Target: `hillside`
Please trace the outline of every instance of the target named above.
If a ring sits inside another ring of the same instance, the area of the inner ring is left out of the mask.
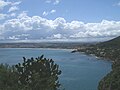
[[[87,54],[93,54],[98,57],[103,58],[107,59],[105,60],[110,60],[114,63],[112,63],[112,68],[111,72],[106,75],[99,83],[98,88],[98,90],[120,90],[120,36],[118,37],[113,39],[105,42],[99,43],[95,45],[88,46],[86,47],[84,46],[76,50],[79,52],[85,52]]]
[[[113,39],[109,41],[98,44],[101,46],[103,46],[107,48],[112,48],[112,49],[107,51],[107,53],[111,53],[110,57],[112,58],[109,58],[113,61],[114,61],[112,65],[112,71],[111,72],[107,74],[108,75],[104,77],[100,82],[98,88],[98,90],[120,90],[120,36],[118,37]]]
[[[117,37],[111,40],[97,44],[99,46],[103,47],[107,47],[120,48],[120,36],[118,37]]]

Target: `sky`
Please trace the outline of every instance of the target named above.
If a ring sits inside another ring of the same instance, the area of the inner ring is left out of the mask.
[[[102,41],[110,39],[116,37],[120,35],[120,0],[0,0],[0,41],[51,41]]]

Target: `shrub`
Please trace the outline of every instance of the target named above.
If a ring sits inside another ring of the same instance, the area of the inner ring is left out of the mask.
[[[56,65],[52,59],[47,59],[43,57],[43,54],[42,56],[34,59],[33,57],[30,59],[25,59],[27,58],[23,57],[23,63],[19,63],[16,65],[15,66],[3,65],[0,66],[0,88],[1,88],[0,90],[57,90],[60,86],[60,84],[58,80],[58,76],[61,74],[61,70],[59,70],[59,66],[57,64]]]

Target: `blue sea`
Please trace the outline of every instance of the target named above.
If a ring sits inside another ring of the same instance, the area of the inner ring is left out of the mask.
[[[44,54],[45,57],[50,59],[52,58],[55,62],[56,63],[60,66],[60,70],[62,70],[62,73],[59,78],[60,82],[62,85],[61,87],[66,90],[97,90],[97,87],[99,82],[107,73],[111,71],[111,62],[100,59],[97,59],[96,57],[77,52],[78,53],[71,53],[72,50],[70,49],[50,49],[44,48],[46,49],[36,48],[1,48],[0,51],[0,63],[7,63],[11,65],[17,64],[18,62],[22,62],[22,57],[31,58],[31,57],[35,57],[35,58]]]

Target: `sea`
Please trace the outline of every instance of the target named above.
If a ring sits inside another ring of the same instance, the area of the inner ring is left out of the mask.
[[[78,52],[74,53],[71,53],[72,49],[59,49],[41,48],[0,48],[0,63],[6,63],[11,65],[15,65],[15,64],[23,62],[22,56],[23,57],[29,58],[33,57],[35,58],[39,56],[44,55],[45,58],[52,59],[56,62],[55,63],[59,65],[59,69],[63,72],[62,73],[59,77],[59,80],[61,84],[61,89],[64,90],[97,90],[98,85],[100,80],[111,71],[111,65],[112,63],[110,61],[104,60],[100,58],[96,58],[95,56],[87,55],[83,53]]]

